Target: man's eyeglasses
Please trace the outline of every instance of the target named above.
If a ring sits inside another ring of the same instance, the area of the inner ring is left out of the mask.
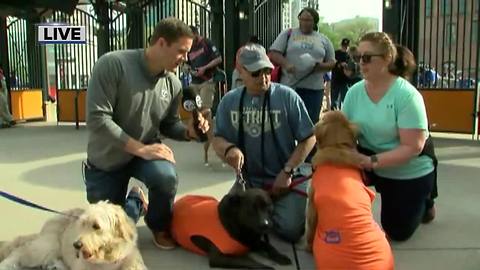
[[[385,55],[381,54],[364,54],[362,55],[357,55],[353,56],[354,61],[356,62],[360,62],[360,60],[364,63],[370,63],[372,59],[372,57],[377,56],[382,57]]]
[[[257,77],[261,75],[271,75],[272,71],[272,69],[268,68],[263,68],[265,69],[256,70],[258,71],[250,72],[250,74],[251,76],[256,78]]]

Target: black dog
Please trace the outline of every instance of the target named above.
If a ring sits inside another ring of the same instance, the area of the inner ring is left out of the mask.
[[[273,209],[273,205],[269,195],[264,191],[260,189],[249,189],[246,191],[240,191],[225,195],[218,204],[217,209],[221,225],[232,239],[237,241],[243,245],[251,251],[257,252],[261,255],[281,265],[287,265],[291,264],[291,260],[286,256],[277,251],[266,239],[266,235],[272,227],[271,216]],[[230,268],[265,269],[275,269],[272,267],[261,263],[251,258],[247,255],[235,256],[222,253],[218,247],[211,240],[204,236],[198,235],[192,235],[190,239],[192,243],[206,253],[209,259],[209,267]]]

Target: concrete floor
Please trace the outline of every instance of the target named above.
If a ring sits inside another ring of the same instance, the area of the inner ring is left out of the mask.
[[[396,268],[401,270],[432,269],[449,270],[454,269],[475,270],[480,269],[480,234],[476,228],[480,222],[480,216],[477,209],[480,186],[480,142],[470,141],[468,136],[446,136],[435,134],[435,141],[440,162],[439,173],[439,188],[440,196],[437,202],[437,218],[430,225],[422,225],[411,239],[404,243],[393,243],[396,264]],[[74,126],[39,122],[35,123],[21,124],[11,129],[0,129],[0,190],[12,193],[42,205],[61,210],[80,206],[86,202],[81,172],[81,162],[85,157],[86,133],[85,126],[76,131]],[[178,196],[185,194],[208,194],[220,198],[229,188],[233,180],[231,169],[223,167],[211,150],[212,161],[210,167],[205,167],[202,162],[202,148],[200,144],[167,141],[174,150],[180,181],[178,189]],[[207,259],[189,253],[178,248],[173,251],[160,251],[152,245],[150,233],[143,223],[138,225],[140,234],[139,245],[146,263],[150,269],[208,269]],[[52,214],[21,206],[0,197],[0,208],[2,212],[0,227],[0,241],[9,240],[19,235],[36,232]],[[299,250],[300,269],[314,269],[311,255]],[[291,247],[275,240],[276,245],[293,259]],[[375,203],[374,214],[378,221],[378,198]],[[296,269],[294,265],[276,269]]]

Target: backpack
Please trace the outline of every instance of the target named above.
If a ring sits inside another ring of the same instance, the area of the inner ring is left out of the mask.
[[[282,70],[281,65],[275,65],[274,63],[274,67],[271,73],[271,81],[274,82],[280,82],[282,73]],[[286,51],[288,47],[288,43],[292,32],[292,28],[290,28],[287,33],[287,36],[285,49],[282,55],[284,56],[286,55]]]

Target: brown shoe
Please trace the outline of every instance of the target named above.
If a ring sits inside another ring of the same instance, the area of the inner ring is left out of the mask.
[[[154,245],[161,249],[166,250],[170,250],[175,248],[176,247],[176,243],[175,242],[167,232],[154,232],[153,235],[153,241]]]
[[[435,206],[430,207],[432,208],[426,209],[426,210],[422,220],[422,223],[427,224],[434,220],[434,219],[436,215],[436,211]]]

